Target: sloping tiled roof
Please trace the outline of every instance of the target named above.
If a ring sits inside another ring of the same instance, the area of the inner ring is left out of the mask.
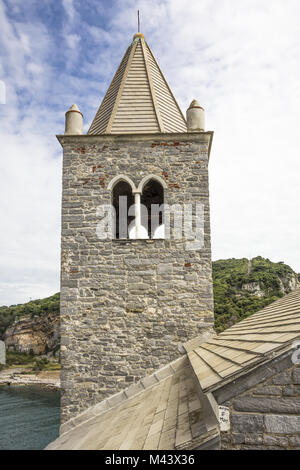
[[[300,338],[300,289],[298,289],[253,315],[196,347],[186,345],[187,354],[121,392],[108,398],[63,425],[62,435],[46,449],[103,449],[111,450],[126,449],[130,450],[137,449],[165,450],[180,449],[195,449],[214,441],[219,434],[216,418],[216,410],[212,411],[211,402],[207,399],[205,394],[218,388],[277,356],[290,349],[293,341]]]
[[[188,357],[203,391],[212,390],[226,381],[246,372],[254,366],[265,361],[273,355],[279,353],[286,348],[295,340],[300,337],[300,288],[278,300],[246,319],[236,324],[218,335],[214,336],[207,342],[188,352]]]
[[[185,119],[151,51],[142,34],[134,35],[134,40],[128,48],[89,129],[88,134],[115,134],[158,133],[181,133],[187,131]]]
[[[152,450],[161,449],[168,450],[193,448],[213,438],[218,435],[216,423],[209,423],[204,419],[203,407],[196,388],[196,383],[190,370],[187,357],[183,357],[137,383],[125,391],[111,397],[95,407],[90,408],[88,414],[84,413],[80,418],[81,424],[78,424],[78,418],[73,421],[74,428],[65,433],[56,441],[49,445],[47,449],[76,449],[87,450],[91,449],[112,450]]]

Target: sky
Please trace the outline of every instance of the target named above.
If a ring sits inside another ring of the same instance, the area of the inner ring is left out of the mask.
[[[299,187],[300,165],[299,139],[300,113],[300,2],[296,0],[173,0],[29,0],[0,0],[0,209],[1,219],[0,242],[0,305],[9,305],[47,296],[59,291],[61,174],[62,152],[55,135],[64,133],[64,112],[75,102],[84,114],[85,132],[89,126],[117,67],[137,28],[136,11],[140,9],[141,29],[154,53],[179,104],[184,113],[194,97],[206,110],[206,129],[215,132],[210,162],[210,181],[212,248],[213,259],[263,256],[275,261],[283,261],[300,273],[300,191]]]

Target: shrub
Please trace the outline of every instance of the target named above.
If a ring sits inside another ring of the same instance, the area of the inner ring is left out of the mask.
[[[49,362],[47,358],[39,358],[35,360],[35,364],[33,368],[34,371],[40,371],[44,370],[48,368]]]

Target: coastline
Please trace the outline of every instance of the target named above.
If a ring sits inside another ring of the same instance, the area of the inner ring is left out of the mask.
[[[43,371],[36,373],[24,373],[24,368],[14,367],[15,368],[10,368],[0,371],[0,387],[6,385],[6,386],[25,385],[35,385],[55,390],[60,390],[60,378],[59,371]]]

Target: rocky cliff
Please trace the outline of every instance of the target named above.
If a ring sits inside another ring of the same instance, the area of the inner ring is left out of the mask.
[[[59,331],[59,316],[57,312],[54,313],[48,313],[38,316],[25,316],[14,321],[12,325],[7,328],[3,336],[7,351],[11,350],[26,353],[33,353],[34,355],[49,354],[54,356],[58,356],[60,344]]]
[[[35,355],[46,354],[58,357],[60,344],[59,331],[59,293],[47,298],[31,301],[24,304],[15,305],[8,307],[4,306],[0,308],[0,339],[5,341],[7,350],[10,351],[17,351],[21,353],[32,353]]]

